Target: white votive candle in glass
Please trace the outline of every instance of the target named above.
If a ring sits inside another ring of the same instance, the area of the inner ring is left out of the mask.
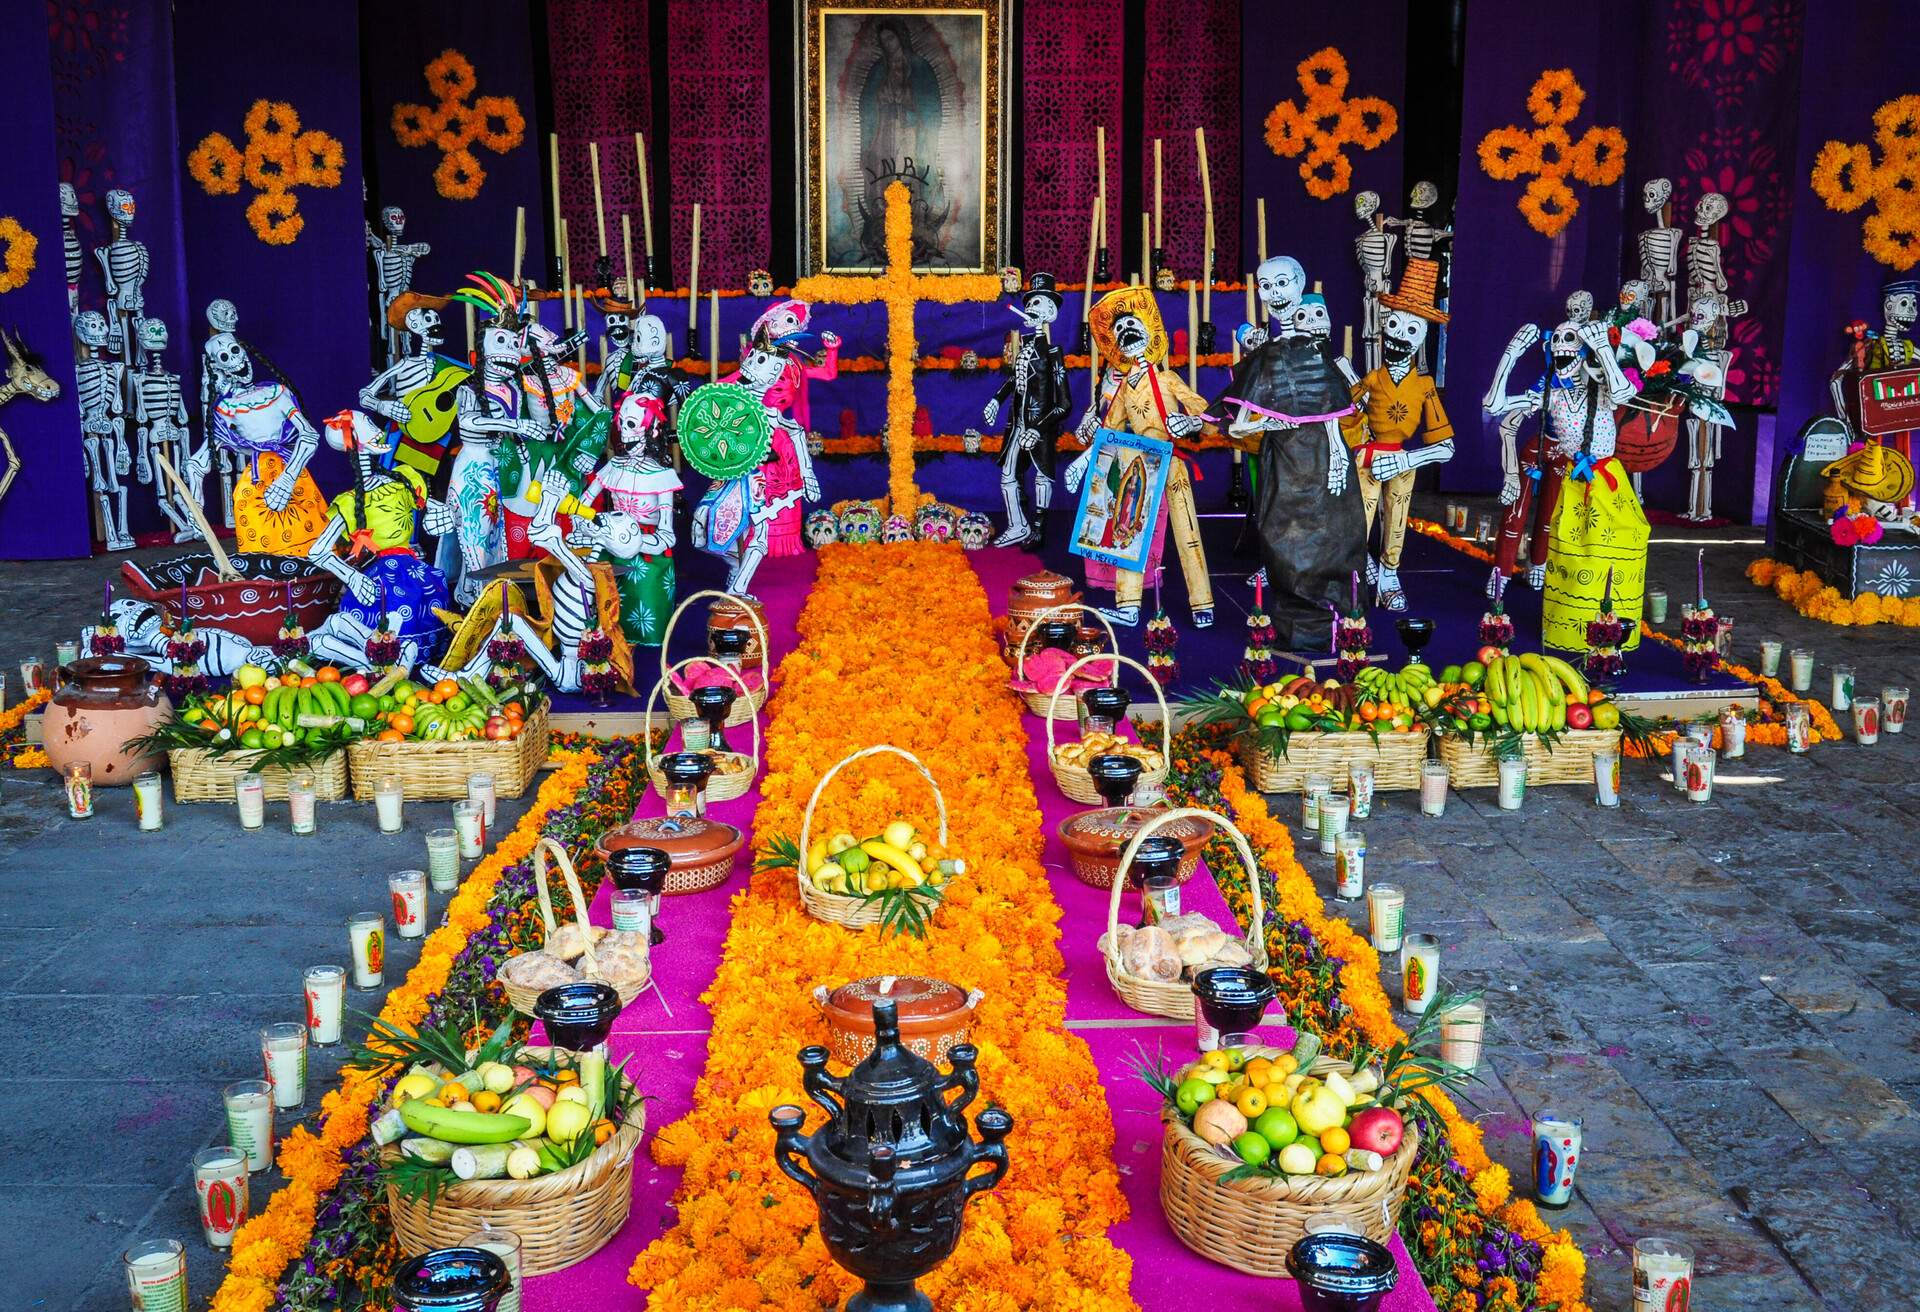
[[[255,1172],[268,1169],[272,1165],[274,1153],[274,1132],[271,1087],[265,1080],[244,1080],[223,1087],[222,1096],[228,1127],[228,1137],[234,1146],[246,1154],[248,1170]]]
[[[435,891],[450,892],[458,888],[460,880],[460,859],[457,832],[451,828],[443,827],[431,830],[426,834],[427,864],[430,885]]]
[[[378,780],[375,787],[374,798],[379,831],[383,833],[396,833],[402,830],[404,823],[404,790],[401,780],[395,776],[387,776]]]
[[[1782,640],[1775,639],[1765,639],[1760,642],[1760,673],[1767,678],[1777,678],[1779,674],[1781,653],[1783,648]]]
[[[307,968],[302,976],[310,1043],[314,1046],[328,1047],[340,1042],[343,1019],[346,969],[337,965],[320,965]]]
[[[1405,937],[1400,950],[1400,958],[1404,1007],[1412,1014],[1424,1014],[1436,993],[1440,947],[1436,934],[1417,933]]]
[[[268,1081],[272,1087],[274,1107],[278,1110],[297,1108],[304,1102],[307,1059],[307,1027],[300,1023],[284,1022],[265,1026],[260,1032],[263,1063]]]
[[[1717,763],[1717,753],[1710,747],[1693,744],[1687,756],[1685,768],[1687,798],[1690,802],[1703,803],[1712,799]]]
[[[479,859],[485,852],[485,823],[483,809],[476,803],[469,801],[455,804],[453,811],[454,828],[458,838],[459,854],[465,860]]]
[[[263,776],[256,772],[245,772],[235,780],[235,793],[239,819],[244,831],[259,831],[264,825],[265,787]]]
[[[1876,744],[1880,735],[1881,719],[1880,698],[1873,696],[1862,696],[1853,698],[1851,705],[1853,716],[1856,742],[1865,745]]]
[[[485,772],[474,772],[469,775],[466,782],[467,800],[481,804],[485,824],[489,830],[495,826],[497,798],[493,774]]]
[[[1814,654],[1810,649],[1796,648],[1789,653],[1790,689],[1797,693],[1806,693],[1811,689],[1813,678]]]
[[[1405,905],[1405,892],[1394,885],[1376,884],[1367,888],[1366,892],[1370,943],[1376,951],[1397,952],[1402,945]]]
[[[506,1268],[509,1279],[509,1286],[496,1305],[497,1312],[520,1312],[522,1267],[520,1237],[513,1231],[485,1224],[481,1229],[464,1236],[459,1242],[460,1247],[477,1248],[489,1252],[500,1258]]]
[[[1881,693],[1881,721],[1883,731],[1889,734],[1903,733],[1909,702],[1909,688],[1902,686],[1886,686]]]
[[[316,831],[317,786],[314,774],[306,771],[296,771],[288,779],[288,794],[291,832],[296,835],[311,835]]]
[[[187,1312],[187,1279],[184,1247],[177,1241],[169,1239],[142,1241],[124,1251],[123,1261],[132,1309],[136,1312]]]
[[[1457,1003],[1448,1009],[1442,1017],[1440,1054],[1443,1061],[1469,1072],[1477,1068],[1484,1045],[1485,1007],[1482,1001],[1469,1000]]]
[[[1830,668],[1830,701],[1831,709],[1836,712],[1847,710],[1851,707],[1855,671],[1853,666],[1844,664],[1836,664]]]
[[[1633,1301],[1635,1312],[1664,1312],[1668,1309],[1683,1309],[1690,1306],[1691,1278],[1694,1254],[1691,1247],[1677,1240],[1651,1237],[1634,1241],[1633,1250]]]
[[[92,766],[85,762],[75,762],[68,765],[65,775],[65,791],[70,817],[76,819],[91,818],[94,814]]]
[[[164,808],[161,776],[157,772],[149,771],[137,776],[134,783],[134,793],[138,828],[142,831],[154,831],[162,828],[164,821]]]
[[[1527,781],[1528,765],[1524,757],[1502,758],[1498,764],[1498,809],[1511,811],[1520,809],[1524,800]]]
[[[1322,853],[1332,855],[1336,850],[1338,837],[1348,829],[1350,814],[1350,799],[1346,796],[1329,792],[1321,797],[1319,808],[1319,848]]]
[[[1449,769],[1445,761],[1438,760],[1427,760],[1422,763],[1419,788],[1420,810],[1423,815],[1436,817],[1444,814],[1449,786]]]
[[[1319,828],[1319,807],[1320,799],[1331,792],[1331,780],[1327,775],[1309,774],[1304,779],[1302,789],[1302,825],[1307,834],[1317,835]]]
[[[427,882],[425,871],[407,870],[396,873],[389,878],[389,889],[397,935],[404,939],[423,938],[426,932],[427,896]]]
[[[380,913],[360,912],[350,916],[347,921],[354,974],[354,987],[362,992],[379,988],[383,982],[383,974],[385,939],[384,918]]]

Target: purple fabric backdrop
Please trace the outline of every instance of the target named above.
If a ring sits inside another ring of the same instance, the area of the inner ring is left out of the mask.
[[[554,87],[554,112],[560,140],[563,215],[568,223],[575,282],[587,282],[597,247],[588,141],[598,141],[609,253],[617,276],[623,276],[619,215],[629,214],[637,278],[640,274],[645,246],[634,132],[646,133],[650,157],[660,159],[652,123],[652,65],[657,53],[651,45],[649,0],[571,0],[548,6],[549,57]],[[655,215],[656,251],[664,250],[662,218]]]
[[[1526,0],[1476,0],[1466,29],[1465,83],[1448,356],[1449,411],[1457,430],[1458,455],[1443,467],[1443,488],[1482,491],[1497,488],[1500,480],[1496,426],[1479,411],[1478,399],[1515,327],[1524,322],[1551,325],[1564,319],[1566,296],[1578,289],[1591,290],[1601,304],[1621,284],[1622,201],[1643,176],[1632,114],[1637,95],[1634,63],[1644,14],[1635,6],[1549,7]],[[1628,136],[1627,172],[1610,189],[1572,184],[1581,206],[1566,228],[1550,239],[1532,230],[1516,207],[1526,181],[1496,181],[1481,170],[1476,146],[1491,129],[1511,125],[1532,128],[1527,106],[1528,91],[1543,70],[1570,67],[1587,96],[1569,131],[1576,139],[1590,125],[1620,126]]]
[[[1019,163],[1024,207],[1021,249],[1025,269],[1052,272],[1060,283],[1083,281],[1092,202],[1098,190],[1097,125],[1107,128],[1108,204],[1118,209],[1120,190],[1124,6],[1120,0],[1029,0],[1022,15],[1023,81],[1014,111],[1023,117],[1025,152]],[[1121,215],[1108,215],[1109,245],[1119,240]]]
[[[1243,63],[1240,42],[1241,0],[1148,0],[1145,10],[1145,82],[1140,167],[1142,203],[1151,211],[1153,196],[1153,145],[1156,137],[1163,140],[1164,245],[1169,264],[1181,278],[1199,277],[1204,260],[1205,213],[1193,129],[1205,127],[1215,211],[1216,278],[1237,278],[1235,242],[1239,229],[1241,193],[1241,79]],[[1131,219],[1129,252],[1138,252],[1138,216]],[[1139,260],[1135,253],[1125,267],[1132,268]]]
[[[166,322],[170,335],[166,366],[189,380],[194,349],[181,230],[174,105],[171,17],[165,5],[115,5],[102,0],[65,0],[48,11],[60,180],[73,184],[81,207],[75,225],[84,256],[79,298],[82,309],[101,309],[105,302],[104,279],[93,250],[112,238],[104,197],[114,187],[130,191],[138,205],[133,235],[148,247],[152,268],[143,289],[146,315]],[[135,534],[169,527],[157,508],[154,486],[131,482],[129,520]]]
[[[398,205],[407,213],[406,241],[427,243],[432,249],[416,266],[413,286],[421,291],[448,292],[471,270],[484,269],[510,277],[514,238],[514,207],[527,207],[527,274],[544,285],[547,281],[547,201],[542,186],[541,157],[546,148],[545,126],[537,121],[534,36],[526,0],[496,0],[480,6],[461,0],[416,0],[404,6],[382,6],[378,37],[367,43],[363,101],[375,157],[370,210],[387,205]],[[477,194],[469,200],[442,196],[434,178],[444,154],[436,145],[404,146],[392,122],[395,106],[412,104],[437,109],[441,101],[427,86],[423,69],[448,48],[463,54],[474,69],[475,88],[458,102],[473,107],[484,97],[510,97],[523,123],[520,143],[501,154],[476,139],[467,148],[486,172]],[[464,348],[463,334],[457,328],[448,335],[448,346]]]
[[[293,192],[304,227],[292,242],[275,246],[259,239],[246,217],[255,190],[243,181],[238,195],[211,195],[189,177],[182,190],[189,277],[196,316],[213,297],[230,298],[239,310],[239,335],[267,353],[290,376],[314,424],[355,402],[369,376],[370,308],[364,217],[359,186],[361,142],[357,20],[353,5],[264,6],[245,0],[178,0],[176,35],[178,114],[183,156],[212,132],[224,133],[243,149],[248,108],[262,97],[294,106],[304,131],[325,131],[340,143],[343,156],[337,186],[299,186]],[[323,491],[339,489],[347,478],[346,463],[324,446],[311,467]],[[192,334],[196,352],[206,330],[202,320]]]
[[[0,559],[82,556],[90,553],[89,513],[74,380],[57,188],[53,88],[51,83],[47,21],[41,7],[16,4],[0,8],[0,111],[0,135],[12,145],[0,158],[0,216],[10,216],[37,240],[35,264],[23,286],[0,294],[0,325],[20,333],[30,348],[45,358],[47,372],[61,388],[61,395],[51,403],[19,398],[0,409],[1,421],[23,466],[0,509]]]
[[[1353,198],[1366,189],[1380,194],[1386,214],[1405,215],[1402,146],[1404,123],[1374,150],[1344,147],[1352,169],[1349,188],[1324,201],[1307,193],[1298,170],[1304,157],[1284,158],[1270,148],[1265,137],[1267,117],[1279,102],[1303,100],[1296,66],[1323,47],[1335,47],[1346,57],[1350,74],[1348,97],[1378,97],[1405,116],[1406,0],[1351,0],[1337,5],[1300,6],[1289,10],[1286,23],[1276,22],[1268,6],[1247,4],[1242,23],[1241,159],[1244,191],[1240,209],[1238,263],[1233,263],[1233,233],[1222,233],[1221,276],[1237,280],[1258,262],[1256,200],[1266,200],[1269,255],[1289,254],[1302,261],[1310,281],[1321,281],[1336,328],[1360,323],[1360,279],[1352,242],[1361,229],[1353,214]],[[1244,318],[1244,306],[1214,314],[1220,324],[1236,324]]]
[[[767,85],[768,21],[766,0],[733,0],[723,5],[684,0],[666,0],[669,6],[668,74],[674,87],[670,102],[671,215],[656,213],[656,251],[671,268],[670,284],[685,287],[689,273],[692,205],[702,205],[701,287],[742,288],[751,269],[769,267],[775,199],[769,193],[772,131],[786,131],[786,115],[772,119]],[[795,210],[794,198],[777,198],[784,234]]]

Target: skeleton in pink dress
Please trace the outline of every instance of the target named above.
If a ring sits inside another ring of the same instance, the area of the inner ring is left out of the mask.
[[[809,380],[829,381],[837,377],[840,339],[830,331],[819,334],[823,355],[817,360],[810,359],[801,349],[812,309],[805,301],[786,300],[773,305],[756,320],[749,335],[756,346],[778,347],[787,355],[787,368],[764,395],[767,406],[790,416],[801,432],[801,444],[810,428]],[[770,504],[802,488],[805,475],[790,443],[776,440],[773,460],[766,470],[766,497]],[[805,549],[802,527],[803,507],[796,501],[776,515],[770,525],[766,554],[772,556],[798,555]],[[737,371],[721,381],[742,381]]]
[[[664,405],[657,397],[629,393],[620,403],[609,445],[609,459],[591,478],[581,497],[591,505],[604,490],[611,509],[629,514],[642,531],[638,552],[618,570],[622,628],[630,642],[641,645],[660,645],[671,613],[676,586],[672,549],[675,543],[673,516],[675,495],[683,485],[670,465]]]

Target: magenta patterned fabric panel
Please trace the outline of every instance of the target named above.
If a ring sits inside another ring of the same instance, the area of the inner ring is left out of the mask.
[[[1106,126],[1109,205],[1119,208],[1121,169],[1121,111],[1124,10],[1123,0],[1027,0],[1023,12],[1023,82],[1020,101],[1013,109],[1023,117],[1025,158],[1014,163],[1024,188],[1024,266],[1053,273],[1061,282],[1078,282],[1083,278],[1092,201],[1097,191],[1096,125]],[[1107,225],[1113,272],[1117,275],[1125,263],[1121,216],[1110,212]],[[1138,217],[1132,218],[1135,249],[1138,243]]]
[[[1729,215],[1722,225],[1722,261],[1731,299],[1749,301],[1752,311],[1732,322],[1727,400],[1761,406],[1777,403],[1788,264],[1785,258],[1794,187],[1806,184],[1793,170],[1805,0],[1662,0],[1648,19],[1646,73],[1665,68],[1659,97],[1647,106],[1628,181],[1666,175],[1673,183],[1673,222],[1690,232],[1689,219],[1700,196],[1716,191],[1728,197]],[[1628,222],[1629,243],[1646,221],[1635,213]],[[1630,212],[1639,210],[1635,194],[1629,198]]]
[[[675,285],[686,285],[691,247],[692,205],[701,206],[700,289],[743,287],[749,271],[769,265],[772,241],[769,181],[772,135],[792,131],[785,115],[778,126],[771,121],[768,86],[768,14],[765,0],[669,0],[670,139],[669,166],[672,178],[671,271]],[[793,221],[795,202],[789,195],[778,198],[787,223]]]
[[[1162,138],[1164,238],[1167,261],[1179,278],[1199,277],[1204,254],[1204,208],[1194,133],[1196,126],[1205,128],[1215,212],[1216,277],[1233,280],[1243,272],[1235,268],[1240,234],[1241,163],[1241,0],[1147,0],[1145,11],[1145,75],[1142,154],[1139,163],[1144,203],[1150,211],[1153,197],[1153,141]],[[1129,216],[1128,270],[1138,263],[1139,217]]]
[[[649,154],[660,157],[651,129],[652,95],[649,0],[570,0],[548,6],[549,59],[553,77],[555,130],[558,134],[562,214],[568,226],[572,279],[589,284],[598,247],[588,144],[598,143],[608,249],[616,277],[624,276],[619,216],[630,215],[636,271],[641,267],[645,246],[634,132],[647,134]],[[656,250],[665,251],[665,215],[654,214]]]

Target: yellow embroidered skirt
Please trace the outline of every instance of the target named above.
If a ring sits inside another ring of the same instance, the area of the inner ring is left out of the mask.
[[[1643,607],[1650,526],[1633,491],[1629,475],[1617,459],[1609,458],[1599,464],[1590,482],[1565,481],[1552,521],[1543,598],[1543,645],[1552,650],[1585,651],[1587,623],[1598,613],[1610,576],[1614,612],[1627,628],[1626,649],[1637,648]]]
[[[261,453],[241,466],[234,490],[234,516],[238,552],[305,556],[328,523],[330,510],[310,474],[303,471],[295,483],[292,496],[285,509],[276,513],[266,505],[265,492],[285,468],[284,458],[272,453]]]

